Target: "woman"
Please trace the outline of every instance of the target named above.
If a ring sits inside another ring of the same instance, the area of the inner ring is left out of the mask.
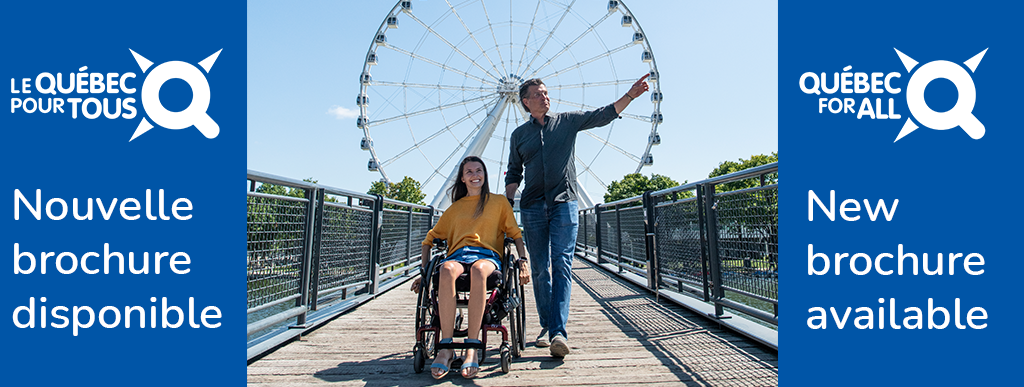
[[[505,235],[514,239],[519,258],[526,257],[521,231],[518,227],[511,207],[504,196],[490,193],[486,167],[479,157],[469,156],[460,163],[456,182],[451,189],[452,204],[444,213],[422,243],[422,268],[429,264],[431,246],[434,238],[447,239],[449,248],[447,257],[440,265],[438,292],[438,302],[442,344],[451,342],[454,332],[456,302],[455,297],[455,281],[463,273],[470,272],[470,288],[468,334],[467,343],[478,343],[485,305],[486,289],[486,280],[494,270],[501,269],[501,251]],[[431,367],[432,376],[436,379],[445,377],[455,353],[452,349],[440,349]],[[460,371],[463,377],[470,378],[475,376],[479,370],[476,349],[466,349],[465,362]],[[530,281],[529,263],[520,260],[520,281],[526,284]],[[418,292],[421,278],[416,278],[411,289]]]

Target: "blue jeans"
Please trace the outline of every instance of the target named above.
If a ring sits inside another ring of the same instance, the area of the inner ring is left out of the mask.
[[[528,251],[530,256],[532,280],[538,315],[541,327],[548,330],[550,338],[560,334],[564,337],[568,337],[565,327],[568,319],[572,276],[571,272],[578,227],[578,202],[557,203],[551,208],[544,201],[538,201],[521,208],[521,213]]]

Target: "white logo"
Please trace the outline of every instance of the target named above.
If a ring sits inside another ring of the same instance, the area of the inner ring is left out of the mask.
[[[169,61],[156,66],[148,75],[144,81],[141,94],[141,101],[146,114],[156,124],[168,129],[177,130],[194,126],[207,138],[215,138],[219,133],[219,126],[206,112],[209,106],[211,96],[209,84],[204,74],[192,64],[180,61]],[[166,109],[160,101],[159,92],[162,85],[170,79],[182,79],[191,87],[193,96],[190,105],[185,109],[179,112],[173,112]],[[154,127],[144,116],[129,142],[133,140]],[[130,50],[144,74],[154,64],[131,49]],[[200,62],[199,66],[208,73],[222,50],[218,51]]]
[[[979,139],[985,135],[985,126],[972,114],[976,101],[976,90],[973,80],[968,72],[958,64],[942,60],[936,60],[923,65],[912,74],[907,86],[907,104],[912,116],[923,126],[937,130],[947,130],[958,126],[962,129],[973,139]],[[936,112],[927,105],[924,98],[924,90],[930,82],[941,78],[950,80],[956,88],[958,93],[958,100],[953,108],[945,112]],[[974,73],[987,50],[987,48],[963,63]],[[894,142],[904,137],[919,128],[909,117]],[[919,63],[896,49],[896,52],[909,73]]]

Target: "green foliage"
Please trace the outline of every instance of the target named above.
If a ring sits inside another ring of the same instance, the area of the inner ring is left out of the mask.
[[[641,195],[647,191],[655,191],[670,188],[680,185],[679,183],[666,176],[654,174],[649,178],[639,173],[632,173],[624,176],[622,180],[618,181],[612,181],[604,197],[604,202],[608,203],[627,198]],[[688,191],[681,193],[681,197],[691,197],[694,193]],[[687,183],[684,180],[683,184]]]
[[[390,187],[381,181],[373,182],[370,188],[367,192],[369,194],[378,194],[387,198],[415,204],[424,205],[423,199],[425,195],[421,190],[421,185],[418,181],[406,175],[401,182],[391,184]]]
[[[772,152],[770,156],[766,155],[753,155],[748,159],[739,159],[738,162],[732,161],[724,161],[707,176],[711,178],[771,163],[779,160],[777,152]],[[749,188],[756,187],[761,185],[759,177],[738,181],[716,185],[716,192],[720,193]],[[778,181],[778,172],[765,175],[765,185],[776,184]]]

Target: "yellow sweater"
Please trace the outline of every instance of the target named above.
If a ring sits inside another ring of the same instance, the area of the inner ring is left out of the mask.
[[[442,215],[437,224],[428,233],[422,245],[432,245],[433,238],[440,238],[448,241],[448,255],[465,246],[483,247],[502,254],[503,242],[505,236],[515,239],[521,238],[521,231],[516,222],[513,211],[504,195],[486,193],[490,196],[482,214],[478,218],[473,217],[477,207],[480,196],[466,196],[453,203]]]

